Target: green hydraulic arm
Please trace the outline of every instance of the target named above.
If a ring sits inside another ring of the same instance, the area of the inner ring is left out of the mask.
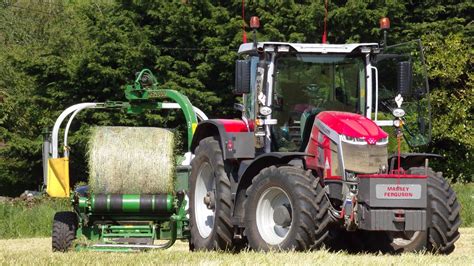
[[[188,148],[190,148],[193,134],[198,122],[196,115],[193,109],[193,106],[187,97],[175,90],[163,89],[158,89],[158,83],[155,77],[149,69],[144,69],[138,73],[137,77],[133,85],[127,85],[125,89],[125,95],[128,102],[126,105],[128,113],[135,114],[141,113],[145,110],[162,109],[164,104],[161,100],[166,99],[170,99],[177,103],[178,103],[184,114],[186,120]]]

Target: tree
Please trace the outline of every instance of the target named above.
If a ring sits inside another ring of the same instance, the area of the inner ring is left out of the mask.
[[[162,88],[175,89],[187,95],[193,103],[212,117],[237,117],[232,107],[235,98],[230,92],[233,85],[234,65],[242,35],[241,1],[138,1],[124,0],[116,3],[84,1],[67,3],[61,1],[41,2],[8,1],[0,4],[0,94],[0,141],[6,144],[0,147],[0,194],[8,193],[14,195],[27,188],[37,188],[41,181],[41,133],[45,127],[51,128],[57,116],[69,105],[89,101],[123,100],[122,86],[134,79],[134,72],[146,67],[156,73]],[[447,159],[437,168],[445,169],[450,177],[471,182],[473,173],[472,157],[473,149],[472,99],[473,93],[472,63],[473,3],[469,1],[352,1],[328,1],[328,42],[333,43],[360,42],[377,42],[382,38],[377,19],[388,15],[393,23],[388,38],[389,45],[421,37],[425,45],[431,85],[433,110],[433,144],[423,150],[445,154]],[[258,40],[301,42],[320,42],[324,23],[324,1],[270,1],[246,1],[246,22],[253,15],[260,16],[262,26],[258,31]],[[87,173],[83,159],[89,125],[163,125],[174,127],[183,123],[183,117],[174,111],[161,115],[151,112],[133,118],[121,112],[97,111],[81,113],[72,127],[70,142],[75,154],[72,165],[75,179],[86,179]],[[253,38],[249,31],[249,42]]]

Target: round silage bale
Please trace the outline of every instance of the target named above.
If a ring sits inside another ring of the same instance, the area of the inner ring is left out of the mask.
[[[163,193],[172,192],[175,172],[174,167],[175,163],[174,158],[174,134],[169,130],[161,128],[143,127],[94,127],[91,132],[91,137],[88,146],[89,182],[89,188],[92,193],[148,194],[153,193]]]

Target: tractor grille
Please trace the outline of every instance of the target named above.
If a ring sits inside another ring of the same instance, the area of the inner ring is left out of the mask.
[[[342,142],[343,157],[344,165],[346,170],[358,173],[375,173],[379,172],[380,166],[383,165],[387,165],[388,160],[387,145],[356,145]]]

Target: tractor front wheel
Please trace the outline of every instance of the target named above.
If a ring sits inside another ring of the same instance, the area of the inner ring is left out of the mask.
[[[77,217],[76,213],[68,211],[63,212],[57,212],[54,217],[53,221],[52,236],[52,250],[55,251],[66,252],[71,248],[73,240],[75,239],[77,227]]]
[[[247,190],[247,197],[245,201],[245,231],[250,247],[255,250],[307,250],[319,245],[327,235],[325,228],[328,220],[328,203],[318,178],[314,177],[310,172],[299,168],[288,166],[276,167],[272,166],[262,170],[254,179],[251,185]]]
[[[208,137],[200,141],[195,153],[196,155],[192,162],[192,170],[189,182],[190,192],[190,209],[189,207],[191,237],[189,242],[190,250],[225,250],[231,248],[233,235],[231,219],[231,212],[232,206],[230,185],[230,181],[224,169],[224,162],[221,148],[219,142],[212,137]]]

